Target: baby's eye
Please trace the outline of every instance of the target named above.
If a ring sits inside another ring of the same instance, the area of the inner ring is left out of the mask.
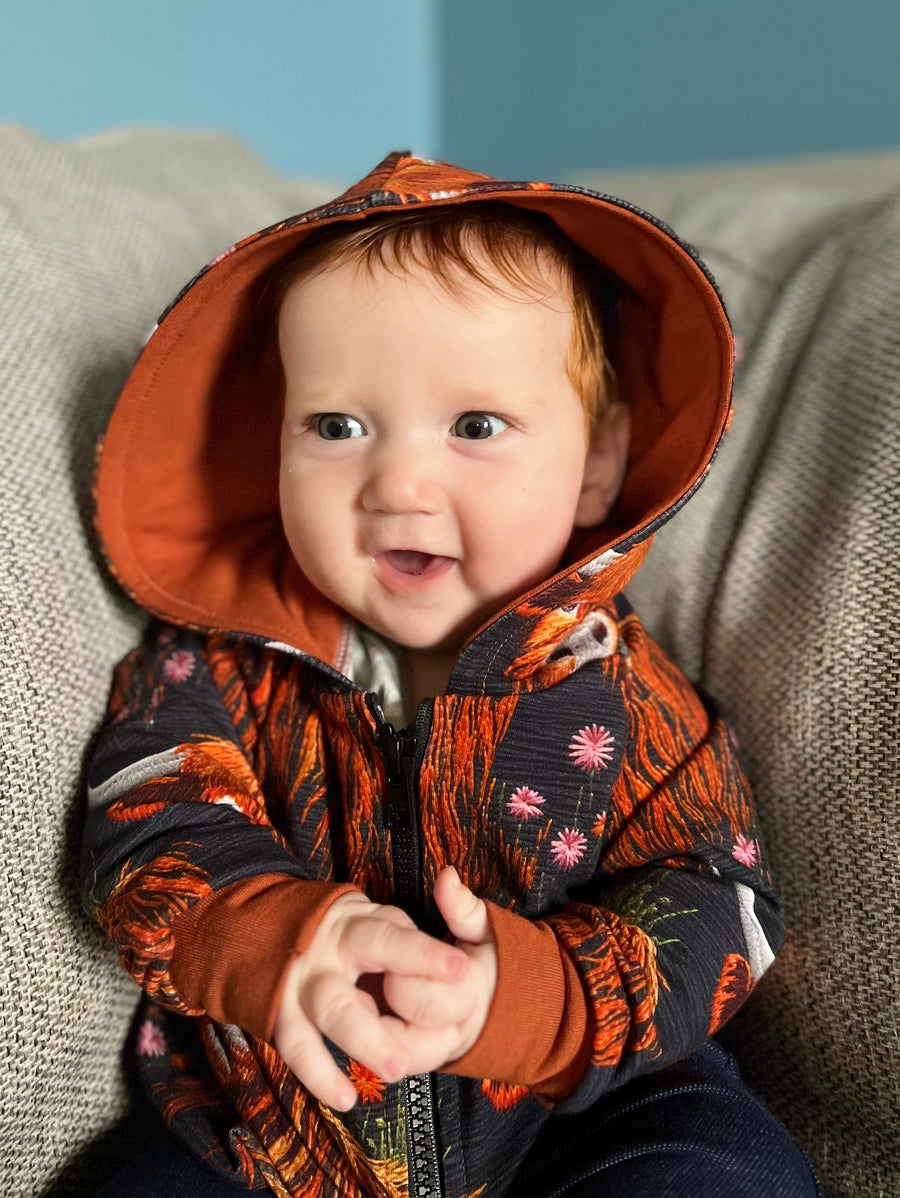
[[[453,435],[466,439],[473,440],[487,439],[497,435],[509,427],[508,423],[498,416],[486,413],[474,412],[469,412],[460,416],[453,425]]]
[[[313,419],[311,423],[321,438],[327,440],[338,440],[364,436],[365,430],[361,423],[353,417],[340,413],[325,413]]]

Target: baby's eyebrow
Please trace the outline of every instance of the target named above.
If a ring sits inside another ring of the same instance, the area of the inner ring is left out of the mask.
[[[340,394],[337,388],[323,386],[308,388],[301,386],[292,386],[287,389],[285,398],[287,406],[299,406],[320,409],[329,411],[342,410],[341,404],[348,403],[348,398]]]
[[[541,392],[503,387],[496,390],[486,389],[476,389],[454,392],[453,399],[460,411],[473,411],[501,409],[505,406],[514,406],[519,410],[538,410],[546,405],[546,400]]]

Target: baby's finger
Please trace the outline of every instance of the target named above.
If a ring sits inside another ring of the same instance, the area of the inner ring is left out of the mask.
[[[454,981],[464,976],[468,967],[467,957],[461,950],[416,929],[401,926],[390,920],[368,918],[350,921],[341,932],[341,956],[355,974],[370,973],[382,973],[388,970],[407,975],[418,975],[444,981]]]
[[[392,1011],[407,1023],[423,1029],[437,1029],[460,1023],[473,1013],[473,995],[469,987],[450,985],[417,976],[410,977],[387,971],[383,983],[385,997]]]
[[[457,939],[473,944],[489,943],[491,936],[485,903],[474,895],[461,881],[454,867],[450,866],[441,871],[436,881],[434,891],[435,901],[452,935]]]
[[[338,973],[322,975],[309,986],[304,997],[304,1008],[315,1027],[338,1047],[388,1082],[398,1081],[407,1071],[404,1054],[397,1033],[398,1021],[382,1017],[370,1005],[369,997],[351,985]]]
[[[378,913],[378,918],[387,920],[401,927],[413,929],[417,926],[411,916],[400,908],[389,905],[381,905],[377,907]]]
[[[350,1110],[355,1103],[357,1096],[354,1086],[348,1077],[339,1069],[317,1030],[305,1018],[301,1013],[293,1018],[291,1031],[280,1033],[276,1029],[275,1046],[287,1065],[299,1080],[313,1095],[337,1110]]]
[[[461,1041],[459,1029],[452,1025],[441,1029],[423,1028],[408,1024],[403,1029],[403,1044],[408,1073],[414,1074],[431,1072],[456,1059],[465,1051],[465,1044]]]

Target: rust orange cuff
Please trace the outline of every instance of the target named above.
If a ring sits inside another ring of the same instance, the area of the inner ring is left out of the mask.
[[[491,1008],[479,1039],[465,1055],[445,1066],[441,1072],[523,1085],[545,1099],[556,1101],[574,1091],[590,1059],[592,1029],[587,998],[575,967],[548,925],[530,920],[487,902],[488,917],[497,950],[498,966],[497,984]]]
[[[295,956],[307,946],[329,906],[344,893],[359,891],[354,885],[302,880],[287,874],[264,874],[232,884],[207,896],[174,921],[175,951],[169,967],[172,981],[189,1005],[206,1011],[214,1020],[235,1024],[260,1039],[271,1041],[287,969]]]

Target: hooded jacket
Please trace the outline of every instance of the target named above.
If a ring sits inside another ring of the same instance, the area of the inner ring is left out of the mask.
[[[722,302],[704,265],[668,228],[624,202],[572,187],[503,181],[395,153],[336,201],[253,234],[203,269],[162,316],[122,393],[100,452],[96,490],[99,534],[112,571],[131,597],[164,622],[116,670],[108,721],[90,763],[84,880],[88,904],[147,994],[136,1049],[148,1092],[173,1130],[210,1164],[249,1186],[285,1195],[501,1195],[551,1110],[581,1111],[611,1087],[691,1053],[740,1006],[782,941],[781,911],[772,892],[750,795],[721,715],[695,692],[645,632],[621,592],[648,550],[652,534],[700,484],[730,417],[732,342]],[[487,199],[546,213],[576,243],[624,281],[614,348],[620,392],[632,411],[633,432],[624,487],[605,524],[575,538],[558,572],[499,612],[464,646],[444,694],[421,704],[414,725],[398,731],[387,722],[378,699],[349,677],[361,633],[301,575],[282,532],[277,496],[280,368],[272,331],[260,322],[259,289],[271,267],[318,227],[406,208]],[[341,1115],[312,1098],[270,1046],[284,975],[334,898],[354,888],[407,909],[421,926],[438,931],[431,893],[438,871],[449,863],[486,903],[499,958],[497,989],[484,1031],[466,1056],[439,1072],[389,1085],[333,1047],[361,1100]]]

